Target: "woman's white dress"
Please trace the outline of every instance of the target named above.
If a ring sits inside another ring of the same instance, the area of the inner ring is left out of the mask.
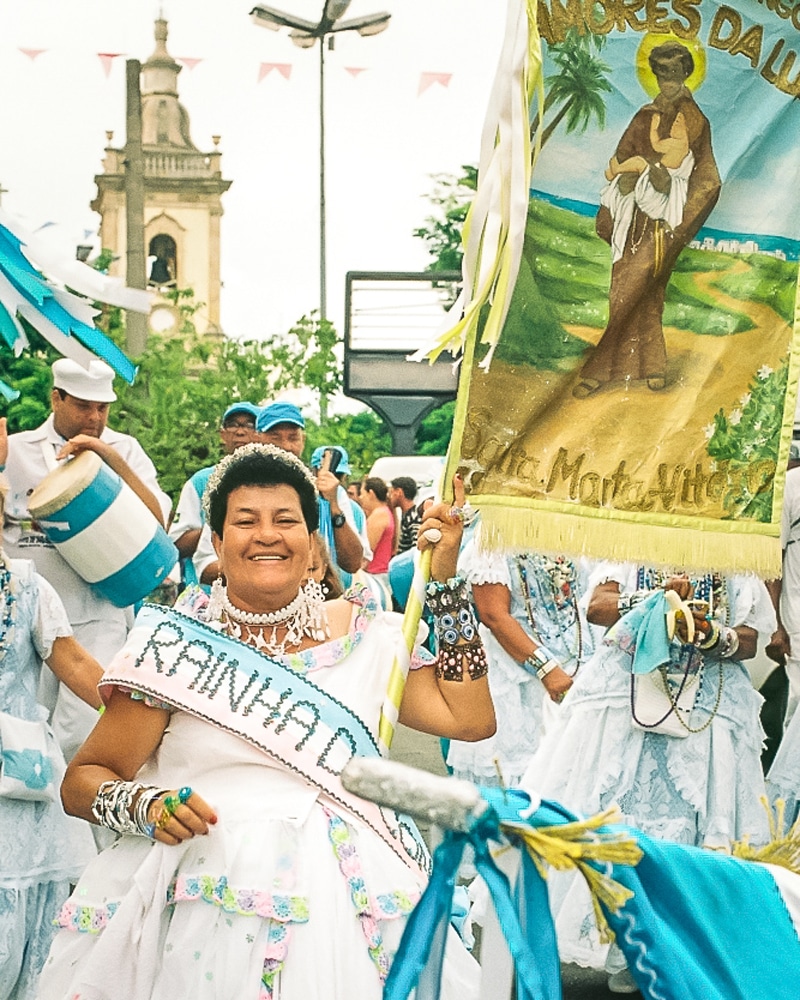
[[[75,881],[95,852],[90,825],[65,815],[59,801],[30,801],[2,796],[0,800],[0,1000],[29,1000],[35,995],[36,981],[55,933],[53,921],[70,892],[70,883]],[[29,560],[8,560],[14,598],[13,625],[3,637],[3,653],[0,659],[0,712],[28,721],[46,720],[47,711],[36,702],[43,660],[50,656],[55,639],[73,634],[62,605],[52,586],[36,574]],[[51,732],[47,742],[57,787],[65,767],[61,752]]]
[[[760,763],[763,733],[758,713],[763,699],[753,688],[747,670],[741,662],[724,661],[720,695],[718,663],[707,660],[688,725],[700,731],[681,738],[644,731],[631,724],[630,658],[618,648],[603,643],[580,672],[564,703],[557,727],[547,733],[523,778],[523,786],[544,798],[554,799],[585,816],[618,804],[625,820],[654,838],[724,849],[747,834],[755,844],[768,840],[767,816],[759,798],[766,792]],[[551,903],[555,914],[562,960],[602,968],[607,948],[599,945],[583,881],[551,875]],[[747,625],[762,634],[771,635],[776,621],[764,583],[750,576],[735,576],[727,579],[729,625]],[[589,588],[605,580],[617,580],[623,593],[637,590],[637,568],[604,563],[595,568]],[[703,729],[719,699],[719,704],[712,722]]]
[[[585,577],[567,560],[556,560],[532,553],[508,557],[502,554],[484,551],[476,537],[465,547],[459,559],[459,571],[470,585],[500,584],[510,592],[510,614],[538,644],[543,643],[572,675],[591,654],[594,639],[578,607]],[[451,741],[446,761],[456,777],[489,786],[499,785],[498,766],[507,787],[518,785],[542,737],[544,716],[557,713],[560,709],[550,700],[541,679],[527,671],[506,652],[488,627],[481,623],[479,628],[489,662],[489,684],[497,719],[497,731],[493,736],[477,742]]]
[[[406,919],[426,884],[374,833],[297,776],[272,764],[264,752],[188,713],[174,712],[157,752],[136,777],[145,783],[174,788],[190,785],[217,810],[219,821],[208,834],[171,847],[126,835],[91,864],[59,916],[61,926],[41,981],[40,1000],[316,1000],[377,1000]],[[400,616],[378,612],[372,603],[365,609],[355,607],[349,636],[287,658],[293,667],[357,713],[375,731],[394,651],[400,639]],[[456,939],[448,950],[448,978],[443,996],[461,1000],[474,995],[475,963]]]
[[[798,818],[800,802],[800,711],[795,711],[785,731],[767,776],[767,790],[770,801],[775,805],[779,799],[783,801],[786,828]]]

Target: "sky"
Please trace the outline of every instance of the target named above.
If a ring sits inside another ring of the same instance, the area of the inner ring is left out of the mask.
[[[234,183],[222,200],[222,327],[231,337],[264,339],[288,329],[299,317],[318,307],[319,185],[318,49],[299,50],[284,32],[272,32],[253,25],[246,0],[0,0],[0,135],[0,179],[3,207],[33,228],[53,221],[47,236],[70,253],[100,221],[88,206],[95,194],[94,175],[100,172],[106,130],[114,130],[114,146],[124,145],[125,57],[145,60],[154,51],[153,24],[161,9],[169,23],[168,49],[175,59],[202,59],[179,75],[180,98],[190,114],[192,139],[200,150],[212,150],[212,135],[220,135],[223,176]],[[423,243],[411,233],[428,215],[432,173],[457,173],[462,163],[477,163],[479,136],[504,32],[506,5],[500,0],[353,0],[346,17],[386,10],[393,14],[388,30],[379,36],[342,35],[326,58],[328,316],[343,330],[345,273],[349,270],[423,270],[429,260]],[[281,0],[275,5],[302,17],[318,20],[323,0]],[[289,79],[273,70],[259,82],[261,63],[291,64]],[[448,87],[436,81],[419,94],[422,73],[450,74]],[[99,53],[116,54],[106,75]]]

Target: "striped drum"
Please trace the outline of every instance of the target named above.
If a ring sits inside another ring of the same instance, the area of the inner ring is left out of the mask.
[[[178,559],[178,551],[158,521],[129,486],[92,451],[85,451],[50,472],[29,496],[29,513],[72,569],[106,599],[118,607],[126,607],[144,598],[166,577]]]

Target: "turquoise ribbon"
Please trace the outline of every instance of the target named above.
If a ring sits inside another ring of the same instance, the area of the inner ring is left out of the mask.
[[[490,854],[489,842],[504,843],[506,838],[499,829],[502,821],[531,822],[520,815],[531,807],[529,796],[520,790],[480,789],[490,807],[473,824],[468,833],[448,831],[434,854],[433,874],[424,894],[409,919],[385,986],[384,1000],[406,1000],[416,988],[416,1000],[438,1000],[446,939],[456,878],[465,847],[470,844],[474,850],[476,869],[486,883],[516,969],[518,1000],[562,1000],[560,970],[554,928],[548,902],[546,885],[529,855],[523,851],[521,871],[514,894],[507,878],[498,868]],[[565,817],[558,812],[553,822],[566,822]]]
[[[666,615],[668,608],[665,592],[660,589],[654,591],[624,615],[609,631],[605,639],[605,643],[615,645],[632,655],[632,673],[637,674],[649,673],[670,661],[670,641],[667,630]]]

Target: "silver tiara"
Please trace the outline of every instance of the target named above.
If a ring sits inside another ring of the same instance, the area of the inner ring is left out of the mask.
[[[312,487],[316,496],[317,492],[315,479],[303,462],[291,453],[272,444],[250,443],[237,449],[231,454],[224,457],[216,466],[209,479],[203,495],[202,504],[206,522],[210,522],[210,511],[211,501],[220,487],[221,481],[230,468],[249,455],[257,454],[272,457],[288,468],[292,468],[301,473]]]

